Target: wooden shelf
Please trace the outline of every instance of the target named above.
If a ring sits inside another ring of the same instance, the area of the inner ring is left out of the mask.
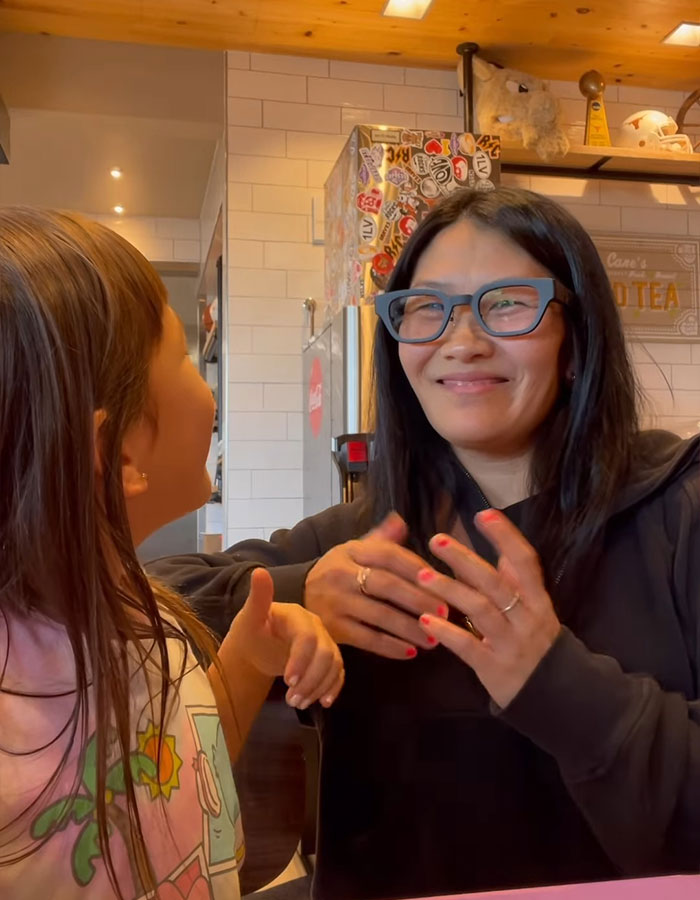
[[[700,153],[689,154],[674,152],[645,152],[619,147],[594,147],[573,144],[566,156],[547,161],[541,160],[534,151],[525,149],[521,146],[504,143],[502,148],[501,167],[503,172],[636,181],[656,183],[674,183],[700,186]]]

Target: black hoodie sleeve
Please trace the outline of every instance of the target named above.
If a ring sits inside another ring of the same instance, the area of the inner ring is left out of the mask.
[[[700,699],[700,514],[700,487],[687,481],[675,510],[673,589],[685,630],[695,674],[694,699],[665,691],[650,676],[626,674],[614,658],[592,652],[566,628],[520,693],[506,709],[493,711],[556,759],[568,789],[609,857],[624,874],[649,874],[700,870]]]
[[[277,530],[268,541],[253,539],[243,541],[220,553],[210,554],[196,554],[158,559],[145,565],[147,572],[169,585],[190,600],[199,617],[220,639],[225,636],[233,619],[244,603],[248,593],[251,573],[255,568],[266,567],[273,578],[275,601],[302,603],[306,576],[318,558],[334,546],[358,536],[360,509],[358,503],[334,507],[303,520],[291,529]]]

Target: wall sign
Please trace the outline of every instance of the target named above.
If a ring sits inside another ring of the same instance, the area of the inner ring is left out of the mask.
[[[700,240],[686,237],[667,237],[625,236],[618,234],[591,234],[601,257],[611,283],[621,318],[626,331],[630,336],[645,340],[672,341],[700,341]]]

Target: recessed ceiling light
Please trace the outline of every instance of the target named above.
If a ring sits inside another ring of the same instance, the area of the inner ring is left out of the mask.
[[[685,46],[700,47],[700,23],[696,23],[682,22],[669,34],[662,40],[662,43]]]
[[[120,179],[122,176],[122,170],[118,167],[113,167],[110,171],[110,175],[115,179]]]
[[[116,214],[121,215],[125,212],[124,207],[121,205],[114,205],[113,210]]]
[[[384,16],[409,18],[410,19],[422,19],[431,4],[432,0],[388,0],[382,12]]]

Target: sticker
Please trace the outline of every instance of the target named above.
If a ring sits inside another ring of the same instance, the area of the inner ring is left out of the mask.
[[[374,143],[370,151],[371,156],[377,166],[381,165],[384,157],[384,149],[382,145]]]
[[[398,201],[390,201],[385,203],[383,209],[383,214],[387,221],[391,222],[395,221],[400,217],[401,213]]]
[[[309,385],[308,401],[309,421],[312,433],[315,438],[319,437],[323,419],[323,382],[321,362],[319,357],[315,357],[313,361],[311,369]]]
[[[474,137],[471,133],[465,133],[460,135],[458,141],[459,149],[461,153],[467,156],[473,156],[476,150],[476,143]]]
[[[369,213],[378,214],[381,209],[383,200],[381,191],[374,186],[369,192],[362,192],[357,196],[356,205],[362,212]]]
[[[484,192],[493,190],[495,187],[494,183],[488,179],[479,179],[476,184],[476,190]]]
[[[383,226],[379,234],[379,243],[383,244],[386,242],[392,229],[392,222],[386,221]]]
[[[426,154],[420,153],[416,153],[411,160],[411,166],[416,173],[422,176],[428,175],[430,171],[430,159]]]
[[[358,150],[364,162],[364,163],[373,179],[378,183],[382,182],[383,178],[375,160],[375,154],[367,148],[362,147]]]
[[[437,197],[440,191],[435,181],[431,178],[426,178],[421,182],[420,189],[424,196],[431,199]]]
[[[384,252],[380,252],[373,257],[372,264],[372,270],[380,277],[385,277],[390,274],[394,267],[394,261],[388,253]]]
[[[397,144],[401,142],[401,137],[399,131],[393,130],[371,129],[370,133],[371,141],[379,143],[384,143]]]
[[[393,239],[389,247],[385,248],[394,261],[400,257],[405,241],[403,234],[398,234]]]
[[[402,164],[406,165],[409,163],[411,156],[411,151],[409,147],[405,146],[388,146],[386,152],[386,157],[389,165]]]
[[[398,225],[399,229],[405,236],[409,237],[414,231],[417,225],[416,219],[412,216],[404,215],[399,221]]]
[[[499,136],[487,135],[481,135],[476,141],[476,145],[489,155],[490,158],[495,159],[499,159],[501,149]]]
[[[352,284],[356,284],[359,280],[362,274],[363,266],[358,260],[354,260],[352,266],[350,277]]]
[[[491,160],[487,153],[480,149],[475,152],[473,165],[477,176],[481,179],[488,179],[492,171],[492,165]]]
[[[464,182],[468,178],[469,170],[469,165],[466,159],[461,156],[454,156],[451,161],[454,174],[458,181]]]
[[[440,155],[445,153],[449,148],[445,148],[443,141],[433,138],[425,144],[424,150],[427,154],[434,155]]]
[[[457,156],[459,153],[459,142],[457,133],[452,133],[449,140],[450,152],[451,156]]]
[[[469,188],[475,188],[476,176],[473,170],[474,169],[470,169],[468,173],[468,179],[467,183]]]
[[[372,244],[376,238],[377,232],[377,225],[375,221],[371,216],[366,215],[361,218],[359,228],[360,238],[364,244]]]
[[[401,133],[401,143],[404,144],[415,147],[421,147],[423,143],[423,134],[421,131],[403,130]]]
[[[456,186],[453,176],[453,170],[450,160],[445,157],[433,157],[430,161],[430,173],[441,193],[446,194],[450,193]]]
[[[398,199],[402,208],[407,212],[415,211],[421,202],[414,192],[403,191],[399,193]]]
[[[386,174],[386,180],[394,185],[398,186],[406,182],[409,177],[404,169],[397,167],[393,167],[388,170]]]
[[[364,187],[369,183],[370,177],[369,171],[366,165],[363,163],[358,171],[358,180]]]
[[[371,257],[375,254],[377,249],[373,243],[371,244],[362,244],[358,246],[358,255],[362,257]]]

